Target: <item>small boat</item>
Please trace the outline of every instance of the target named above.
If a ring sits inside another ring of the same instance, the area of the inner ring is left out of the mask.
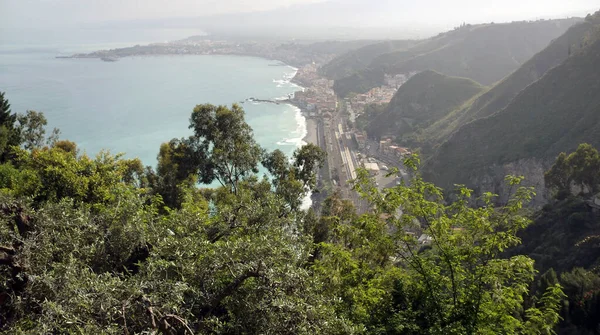
[[[107,56],[109,57],[101,57],[101,60],[107,62],[114,62],[118,61],[118,58],[117,57],[113,57]]]

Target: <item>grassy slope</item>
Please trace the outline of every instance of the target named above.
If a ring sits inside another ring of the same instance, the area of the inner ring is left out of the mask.
[[[469,180],[475,175],[482,174],[494,164],[503,164],[527,158],[553,159],[559,152],[575,150],[579,143],[586,142],[600,148],[600,58],[600,41],[596,40],[582,50],[578,51],[560,65],[547,72],[542,78],[519,93],[515,99],[503,110],[492,115],[469,123],[459,129],[442,145],[426,165],[426,176],[443,187],[447,187],[454,183],[469,184]]]
[[[456,108],[483,90],[482,86],[468,78],[449,77],[434,71],[424,71],[414,76],[399,89],[384,112],[376,117],[367,127],[368,133],[372,136],[381,136],[386,134],[401,135],[417,128],[422,128],[442,118],[449,112]]]
[[[563,33],[579,19],[566,19],[530,22],[517,22],[502,24],[489,24],[469,26],[442,34],[422,42],[407,50],[382,55],[374,59],[368,69],[360,70],[348,77],[336,80],[335,87],[337,93],[344,97],[351,92],[362,93],[383,83],[383,73],[402,73],[431,69],[452,76],[466,77],[486,85],[492,84],[509,74],[546,46],[550,41]]]

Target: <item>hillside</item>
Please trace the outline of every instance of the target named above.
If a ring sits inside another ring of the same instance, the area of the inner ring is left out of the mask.
[[[549,46],[535,55],[520,68],[479,96],[470,103],[466,104],[424,130],[419,135],[418,141],[434,146],[447,138],[450,134],[461,126],[476,119],[488,116],[506,107],[519,92],[543,76],[547,71],[561,63],[568,58],[570,54],[575,52],[581,47],[586,35],[591,32],[594,26],[591,22],[583,22],[570,27],[566,33],[552,41]]]
[[[371,137],[379,137],[386,134],[399,136],[418,128],[423,128],[441,118],[483,90],[482,86],[470,79],[454,77],[449,77],[434,71],[428,70],[415,75],[403,85],[399,89],[383,113],[379,114],[367,127],[367,131]]]
[[[362,93],[383,83],[384,74],[394,74],[431,69],[447,75],[470,78],[484,85],[490,85],[502,79],[527,61],[535,54],[544,48],[555,38],[561,35],[571,26],[582,19],[573,18],[558,20],[543,20],[532,22],[527,21],[497,24],[466,25],[426,40],[408,49],[381,55],[373,59],[367,69],[357,70],[354,74],[336,81],[334,88],[339,95],[344,96],[352,92]]]
[[[457,182],[473,186],[491,188],[498,192],[497,186],[505,174],[511,173],[522,174],[530,178],[530,182],[543,188],[539,172],[562,151],[573,151],[579,143],[586,142],[596,147],[600,147],[600,74],[597,70],[600,63],[600,42],[598,32],[588,37],[583,49],[574,53],[564,62],[546,73],[542,78],[521,91],[505,109],[492,115],[469,123],[459,129],[442,145],[428,162],[426,168],[426,176],[446,189]]]
[[[359,49],[350,51],[339,56],[323,66],[321,69],[321,73],[328,78],[336,80],[352,75],[354,72],[366,69],[374,59],[381,55],[400,50],[406,50],[419,42],[412,40],[391,40],[373,44],[367,45]]]

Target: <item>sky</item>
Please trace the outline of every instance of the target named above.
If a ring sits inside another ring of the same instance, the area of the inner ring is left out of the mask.
[[[209,19],[202,18],[220,15],[222,25],[231,23],[234,30],[244,25],[299,25],[319,27],[331,26],[360,28],[365,27],[434,27],[440,31],[464,23],[500,22],[572,16],[582,16],[589,12],[600,9],[600,2],[596,0],[402,0],[0,0],[0,32],[34,30],[50,30],[60,27],[94,28],[109,25],[124,27],[130,23],[149,22],[159,25],[169,25],[178,20],[200,26],[204,22],[215,22],[215,18]],[[232,15],[232,13],[262,12],[251,16]]]
[[[5,19],[11,24],[17,25],[28,19],[35,19],[34,24],[41,22],[57,24],[99,22],[120,20],[151,19],[178,17],[194,17],[236,12],[264,11],[296,4],[305,4],[321,0],[185,0],[0,0],[0,18]],[[27,20],[31,24],[31,20]]]

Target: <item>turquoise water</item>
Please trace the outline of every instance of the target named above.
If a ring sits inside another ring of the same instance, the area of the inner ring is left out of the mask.
[[[127,157],[139,157],[145,165],[156,166],[156,157],[160,144],[173,138],[189,135],[189,117],[194,106],[201,103],[228,104],[242,101],[250,97],[269,99],[284,97],[299,89],[288,81],[294,75],[295,69],[283,66],[268,66],[277,62],[258,58],[227,56],[166,56],[125,58],[115,62],[105,62],[95,59],[56,59],[52,53],[34,52],[26,53],[0,53],[0,91],[4,91],[12,106],[12,112],[23,113],[27,110],[43,111],[49,122],[49,130],[56,126],[62,133],[61,138],[77,142],[80,148],[90,155],[94,155],[102,149],[108,149],[113,153],[124,152]],[[291,105],[259,104],[245,103],[246,119],[254,130],[255,138],[266,150],[280,149],[290,155],[299,145],[306,131],[304,120],[297,109]]]

